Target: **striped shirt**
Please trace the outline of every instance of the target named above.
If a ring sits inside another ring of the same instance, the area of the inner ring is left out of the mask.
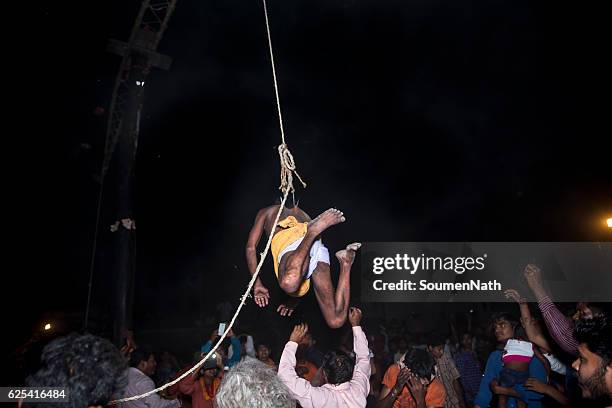
[[[460,379],[460,374],[452,359],[445,351],[441,358],[437,360],[436,371],[437,377],[442,381],[446,391],[446,397],[444,405],[445,408],[457,408],[461,407],[460,400],[464,397],[457,394],[453,385],[453,381]]]
[[[543,296],[538,301],[538,305],[550,334],[557,344],[565,351],[575,356],[578,355],[578,343],[573,334],[574,327],[573,322],[568,318],[562,314],[548,296]]]
[[[480,364],[473,351],[460,351],[455,357],[455,362],[461,377],[461,380],[468,405],[472,407],[474,398],[478,392],[482,375]]]

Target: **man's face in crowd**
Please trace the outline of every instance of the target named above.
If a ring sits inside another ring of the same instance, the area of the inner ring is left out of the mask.
[[[147,361],[142,361],[140,364],[139,368],[142,372],[148,376],[152,376],[155,372],[157,363],[156,362],[155,355],[151,354],[148,359]]]
[[[494,327],[495,336],[498,342],[502,342],[506,341],[514,336],[514,331],[511,323],[504,319],[500,319],[495,322]]]
[[[588,320],[593,318],[593,312],[586,302],[581,302],[577,304],[576,308],[576,312],[572,317],[574,321],[576,321],[582,319]]]
[[[216,377],[217,372],[217,368],[211,368],[204,371],[204,376],[209,378],[213,378]]]
[[[267,346],[263,345],[259,345],[257,348],[257,355],[258,359],[264,361],[268,359],[269,357],[270,351]]]
[[[471,335],[467,334],[465,334],[462,336],[462,340],[461,342],[462,346],[466,349],[471,349],[472,347],[472,339]]]
[[[582,396],[586,398],[599,400],[608,398],[612,398],[612,368],[610,364],[605,365],[602,358],[588,349],[587,345],[583,343],[579,345],[579,358],[574,361],[572,366],[578,373],[578,379],[580,387],[582,391]]]
[[[305,346],[306,348],[311,347],[314,345],[314,340],[311,334],[307,332],[304,336],[300,344]]]
[[[436,360],[440,359],[443,355],[444,351],[444,345],[438,345],[436,346],[429,346],[429,350],[430,352]]]

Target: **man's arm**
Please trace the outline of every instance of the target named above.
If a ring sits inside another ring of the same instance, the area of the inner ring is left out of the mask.
[[[453,380],[453,387],[455,391],[459,404],[460,408],[465,408],[466,406],[465,402],[464,397],[463,387],[461,385],[459,381],[459,378],[457,378]]]
[[[493,379],[491,383],[490,387],[492,390],[492,392],[498,395],[503,395],[516,398],[522,398],[521,394],[517,392],[517,391],[510,387],[506,387],[502,386],[499,385],[496,379]]]
[[[232,332],[227,334],[230,336],[230,342],[232,349],[232,357],[229,359],[228,364],[229,367],[232,367],[239,362],[240,362],[241,356],[241,344],[239,339]]]
[[[217,340],[219,338],[217,329],[215,329],[211,334],[210,339],[205,343],[201,346],[201,352],[203,353],[207,353],[212,349],[213,345]]]
[[[288,343],[286,344],[280,359],[278,370],[278,377],[287,387],[290,391],[293,397],[297,399],[300,404],[303,408],[314,408],[312,400],[313,395],[322,392],[322,391],[314,387],[306,380],[298,376],[295,370],[296,362],[295,354],[299,343],[304,336],[308,329],[307,324],[302,324],[295,326]]]
[[[501,360],[499,351],[494,351],[489,356],[483,376],[481,380],[479,390],[474,402],[474,407],[481,407],[483,408],[488,407],[490,400],[491,402],[492,394],[490,388],[491,381],[496,378],[501,368]]]
[[[546,369],[543,363],[537,358],[533,358],[529,365],[529,377],[539,380],[542,382],[547,382],[547,374]],[[520,393],[524,396],[524,400],[528,403],[528,401],[538,401],[543,398],[543,394],[535,391],[526,389],[523,384],[519,384],[514,388]]]
[[[538,300],[538,305],[543,316],[550,334],[560,347],[567,352],[573,355],[578,355],[578,343],[573,335],[573,325],[571,321],[563,315],[552,301],[546,292],[541,282],[541,271],[537,266],[530,264],[525,267],[524,274],[528,285]]]
[[[546,351],[550,351],[551,349],[546,339],[543,334],[541,329],[533,318],[530,311],[529,306],[525,298],[522,297],[516,289],[507,289],[504,293],[506,297],[512,299],[518,303],[521,315],[521,323],[525,330],[529,340]]]
[[[379,400],[377,404],[377,408],[392,408],[398,397],[402,392],[403,388],[407,384],[410,372],[407,368],[403,368],[400,370],[394,384],[390,374],[390,367],[385,374],[382,382],[383,386],[379,396]]]
[[[367,339],[360,325],[362,313],[360,309],[353,307],[349,308],[349,314],[348,318],[352,326],[354,345],[354,351],[356,355],[356,361],[351,383],[355,384],[362,389],[364,397],[368,396],[370,389],[370,384],[369,380],[371,373],[371,368],[369,356],[369,352]]]
[[[247,265],[251,276],[255,274],[258,265],[257,252],[257,246],[263,234],[264,230],[266,215],[266,209],[262,209],[257,214],[253,225],[249,233],[245,251]],[[255,301],[258,306],[263,307],[268,304],[269,293],[258,276],[254,284],[254,295]]]
[[[157,393],[154,393],[142,399],[148,408],[175,408],[181,406],[179,399],[164,399],[160,397]],[[140,382],[139,387],[142,391],[141,394],[155,389],[155,385],[151,379],[147,377]]]
[[[266,210],[262,208],[257,214],[253,225],[249,233],[247,242],[246,247],[246,258],[249,271],[252,276],[255,273],[258,262],[257,257],[257,246],[263,234],[264,230],[265,221],[266,215]]]
[[[193,394],[196,388],[197,384],[197,378],[196,378],[198,371],[197,371],[190,375],[189,375],[182,380],[178,383],[180,392],[184,394],[191,395]]]
[[[563,406],[570,406],[570,402],[568,398],[554,386],[545,383],[539,380],[533,378],[529,378],[525,383],[525,388],[534,391],[547,395],[555,400]]]

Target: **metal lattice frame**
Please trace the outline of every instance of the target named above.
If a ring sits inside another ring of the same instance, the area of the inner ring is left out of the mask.
[[[109,48],[123,56],[116,79],[111,100],[109,119],[107,128],[104,158],[101,176],[102,183],[107,172],[122,128],[123,118],[127,104],[129,93],[134,91],[134,87],[139,87],[137,98],[142,101],[143,87],[129,81],[131,70],[136,69],[140,71],[142,80],[147,76],[152,65],[168,69],[170,63],[169,58],[156,53],[157,47],[167,27],[168,22],[174,10],[178,0],[160,1],[144,0],[141,7],[132,30],[128,43],[123,43],[112,39]],[[134,61],[134,53],[147,56],[143,65],[135,66]]]

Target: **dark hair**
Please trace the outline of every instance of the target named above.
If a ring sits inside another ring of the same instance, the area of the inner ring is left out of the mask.
[[[121,395],[127,383],[127,365],[124,358],[116,347],[108,340],[89,334],[81,335],[74,333],[55,340],[47,345],[43,350],[41,358],[42,367],[35,373],[26,379],[26,384],[31,387],[56,387],[65,388],[69,396],[68,403],[63,402],[53,403],[26,403],[23,407],[62,408],[81,408],[98,405],[105,406],[112,399]]]
[[[435,347],[441,345],[445,345],[446,341],[445,337],[440,334],[436,333],[433,333],[428,336],[427,340],[427,344],[432,347]]]
[[[334,351],[330,351],[324,356],[323,360],[322,367],[326,374],[328,383],[335,385],[343,383],[351,380],[353,373],[355,362],[348,354],[339,350]]]
[[[610,316],[611,312],[611,304],[608,302],[588,302],[587,305],[595,315],[601,315]],[[595,313],[598,312],[600,313]]]
[[[131,367],[136,367],[143,361],[147,362],[146,361],[148,360],[150,356],[154,354],[152,350],[147,347],[138,347],[137,349],[132,352],[129,363]]]
[[[612,322],[610,317],[602,316],[597,318],[578,321],[575,328],[575,335],[579,343],[584,343],[592,353],[597,354],[604,361],[604,365],[609,365],[612,361]]]
[[[519,325],[520,327],[520,322],[513,314],[502,312],[504,313],[499,313],[493,316],[490,323],[490,331],[494,331],[496,323],[502,320],[508,321],[511,325],[514,331],[515,330],[516,330]]]
[[[411,348],[405,355],[403,360],[403,364],[419,377],[425,379],[429,380],[432,374],[435,374],[435,361],[432,355],[424,350],[415,348]]]

